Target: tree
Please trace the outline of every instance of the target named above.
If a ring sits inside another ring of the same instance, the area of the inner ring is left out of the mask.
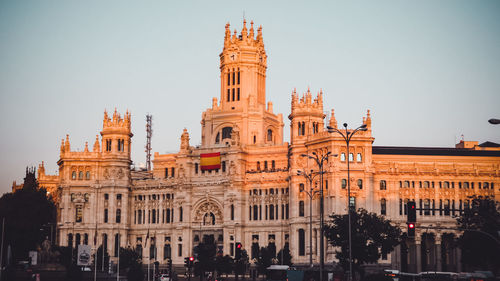
[[[465,209],[457,219],[457,223],[460,229],[465,232],[459,238],[458,243],[462,251],[462,261],[467,268],[467,270],[480,269],[494,270],[500,268],[500,241],[499,237],[500,225],[500,203],[488,197],[484,198],[475,196],[471,198],[470,207]]]
[[[234,267],[234,262],[230,255],[221,256],[223,255],[217,255],[216,260],[216,265],[215,265],[218,275],[226,274],[226,278],[228,274],[232,273],[233,265]]]
[[[400,243],[401,239],[401,231],[398,227],[391,225],[390,221],[383,217],[360,208],[358,211],[351,210],[352,248],[353,270],[359,272],[361,276],[365,275],[360,266],[366,263],[373,263],[378,261],[382,255],[390,253],[394,247]],[[348,231],[348,214],[340,215],[332,214],[329,221],[325,226],[325,236],[333,247],[340,247],[340,250],[336,250],[336,256],[341,266],[345,271],[349,270]]]
[[[281,264],[285,265],[292,266],[292,257],[290,251],[288,242],[287,244],[286,242],[284,248],[279,251],[277,255],[278,263]]]
[[[5,218],[5,239],[4,244],[11,245],[14,259],[18,260],[27,259],[29,250],[35,250],[40,243],[46,238],[43,235],[43,226],[50,223],[55,224],[56,212],[54,204],[44,188],[39,188],[35,175],[35,169],[27,169],[25,178],[23,188],[13,193],[6,193],[0,199],[0,217]]]
[[[204,236],[202,241],[195,247],[194,251],[197,255],[198,262],[194,263],[194,272],[196,276],[200,276],[200,280],[202,280],[204,273],[208,271],[213,272],[215,268],[216,245],[213,236]]]
[[[273,259],[274,257],[268,247],[261,247],[260,251],[259,252],[259,256],[257,262],[257,266],[259,275],[262,275],[267,274],[267,268],[271,265],[273,264]]]

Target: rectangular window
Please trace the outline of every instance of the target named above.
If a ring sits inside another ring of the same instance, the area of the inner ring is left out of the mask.
[[[179,207],[179,221],[182,222],[183,220],[183,208],[181,207]]]
[[[116,196],[117,200],[121,200],[122,198],[122,194],[117,194]]]
[[[82,222],[83,218],[83,207],[82,205],[78,205],[77,207],[76,205],[75,221],[76,222]]]
[[[239,102],[240,98],[240,88],[237,88],[237,99]]]
[[[230,102],[230,89],[227,89],[227,102]]]
[[[108,223],[108,209],[104,209],[104,223]],[[140,214],[139,215],[140,217]]]
[[[173,166],[171,169],[171,177],[175,177],[175,169]]]
[[[304,229],[299,229],[298,232],[298,240],[299,256],[304,256],[305,254],[305,233]]]
[[[199,168],[198,163],[195,163],[195,174],[198,174],[198,170]]]
[[[168,178],[169,172],[168,173],[168,168],[165,168],[165,173],[164,177],[167,178]]]
[[[229,87],[230,83],[230,79],[231,81],[230,77],[230,73],[228,73],[227,76],[227,84]]]
[[[226,161],[222,161],[221,165],[222,163],[222,172],[226,172]]]
[[[121,223],[121,209],[117,209],[116,212],[116,223]]]
[[[233,72],[232,75],[232,85],[235,85],[235,72]]]
[[[235,90],[233,87],[232,92],[232,101],[235,101]]]
[[[237,76],[237,83],[239,86],[240,82],[240,71],[238,71]]]
[[[182,244],[178,244],[178,256],[181,257],[182,257]]]

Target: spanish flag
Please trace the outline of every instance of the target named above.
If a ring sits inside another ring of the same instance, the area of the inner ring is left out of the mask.
[[[200,167],[202,171],[220,169],[221,167],[221,161],[220,152],[216,152],[218,153],[212,153],[200,154]]]

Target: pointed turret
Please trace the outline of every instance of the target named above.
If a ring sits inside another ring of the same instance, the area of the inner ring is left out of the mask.
[[[253,24],[254,24],[252,20],[250,23],[251,24],[249,36],[253,41],[254,39],[254,31]]]
[[[243,22],[243,27],[241,32],[242,38],[242,40],[246,40],[247,38],[248,32],[247,34],[246,22],[245,18]]]
[[[88,142],[86,140],[85,145],[84,152],[89,152],[88,146]]]
[[[338,124],[337,123],[336,117],[335,119],[334,108],[333,110],[332,108],[331,113],[329,124],[330,127],[337,128]]]
[[[93,152],[100,152],[100,146],[99,139],[99,135],[96,135],[96,139],[93,146]]]
[[[70,152],[70,146],[69,137],[69,133],[68,135],[67,133],[65,142],[64,146],[65,148],[65,152]]]

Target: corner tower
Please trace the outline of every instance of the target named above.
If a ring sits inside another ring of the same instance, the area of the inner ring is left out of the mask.
[[[105,110],[105,113],[104,111],[103,128],[101,132],[102,140],[102,154],[103,158],[117,158],[130,160],[130,153],[131,139],[133,135],[131,132],[131,125],[130,114],[127,110],[122,119],[119,113],[115,110],[111,119]]]
[[[267,57],[264,47],[262,32],[262,27],[258,28],[256,34],[252,21],[248,31],[245,20],[240,34],[235,30],[231,35],[230,25],[226,23],[223,49],[220,55],[220,103],[216,97],[212,101],[212,107],[204,112],[202,116],[202,147],[237,145],[256,145],[283,144],[283,119],[281,114],[274,114],[271,101],[266,104],[266,94],[265,89],[266,83]]]

